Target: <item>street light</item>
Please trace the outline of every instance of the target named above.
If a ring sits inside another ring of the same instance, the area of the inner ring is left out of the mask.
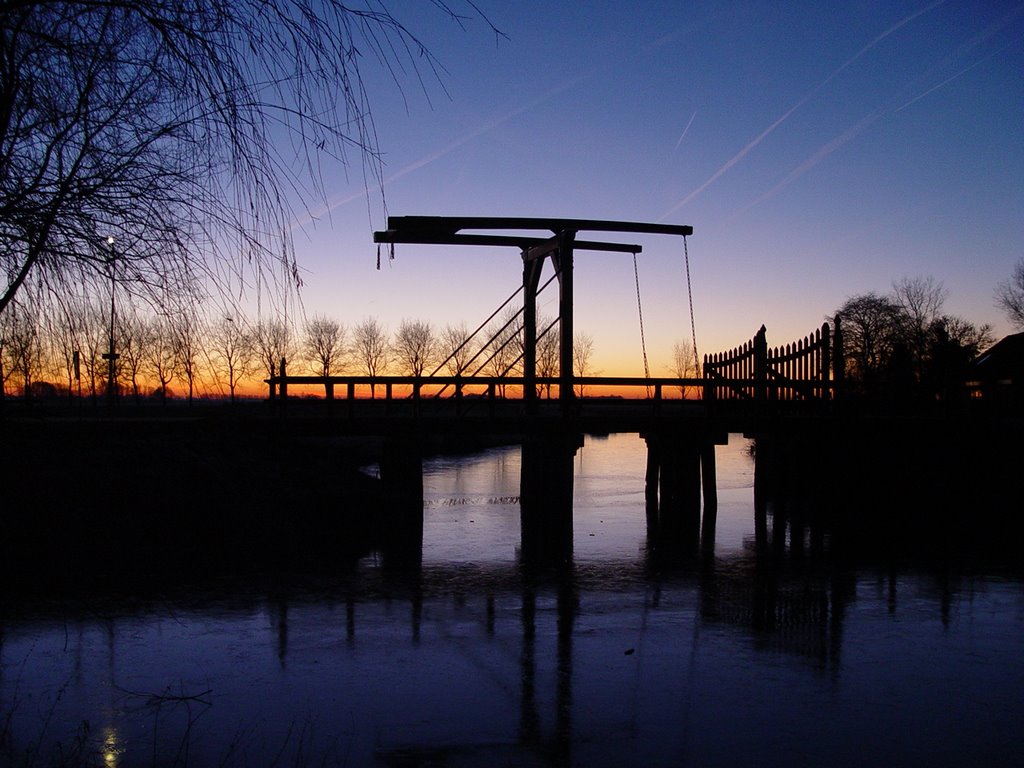
[[[115,404],[117,395],[116,372],[116,361],[119,356],[115,350],[115,260],[114,237],[109,235],[106,241],[110,249],[110,255],[109,260],[111,281],[109,343],[109,352],[103,355],[104,359],[108,360],[108,399],[111,406]]]

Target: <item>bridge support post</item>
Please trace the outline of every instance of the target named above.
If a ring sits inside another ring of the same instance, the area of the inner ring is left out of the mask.
[[[384,488],[386,503],[383,522],[385,535],[384,540],[385,547],[403,561],[418,560],[422,553],[423,523],[423,453],[420,439],[416,434],[388,437],[383,444],[380,465],[380,477]]]
[[[662,462],[659,487],[659,533],[664,542],[673,545],[683,545],[688,549],[696,545],[699,538],[701,502],[700,493],[700,447],[689,440],[678,439],[669,441],[662,445]]]
[[[708,556],[713,556],[717,523],[717,505],[718,507],[715,444],[707,442],[700,447],[700,458],[703,500],[704,506],[701,525],[701,540],[702,552]]]
[[[649,541],[656,548],[664,548],[670,551],[688,550],[695,554],[702,539],[706,553],[713,553],[717,516],[717,496],[714,442],[702,436],[656,433],[644,435],[648,449],[645,492]],[[702,488],[704,501],[703,520],[701,514]]]
[[[574,457],[582,442],[581,435],[559,430],[552,433],[530,435],[524,439],[522,447],[520,496],[522,556],[527,563],[547,563],[564,562],[572,557],[573,524],[572,515]]]

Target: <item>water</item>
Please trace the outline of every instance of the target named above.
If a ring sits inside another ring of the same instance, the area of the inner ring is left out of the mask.
[[[519,567],[518,448],[496,449],[478,456],[431,460],[425,468],[423,566],[411,573],[367,557],[345,578],[233,583],[167,589],[166,594],[27,604],[6,611],[0,627],[0,764],[193,765],[739,765],[1016,765],[1024,745],[1019,721],[1024,705],[1024,586],[1018,576],[949,567],[907,568],[845,565],[823,560],[757,557],[754,532],[753,465],[746,441],[736,436],[718,450],[719,506],[714,558],[666,569],[653,563],[646,550],[643,443],[634,435],[588,440],[577,456],[573,569],[526,578]]]

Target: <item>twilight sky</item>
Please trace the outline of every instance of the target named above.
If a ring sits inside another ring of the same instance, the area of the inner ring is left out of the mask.
[[[535,216],[614,219],[692,225],[689,244],[698,350],[701,354],[739,345],[765,323],[770,344],[782,344],[812,331],[851,294],[888,290],[899,277],[932,276],[948,289],[947,311],[995,327],[997,337],[1011,331],[991,296],[1024,251],[1024,3],[997,1],[737,2],[476,0],[509,39],[498,41],[477,18],[461,29],[426,3],[393,2],[392,9],[444,64],[443,87],[428,80],[425,92],[408,76],[401,94],[387,74],[366,61],[364,73],[385,158],[386,200],[391,215]],[[331,206],[296,232],[306,312],[331,315],[350,326],[373,315],[393,329],[405,318],[479,325],[522,280],[517,250],[400,245],[378,273],[371,230],[386,228],[379,193],[367,199],[358,167],[328,178]],[[632,259],[629,255],[583,252],[576,255],[576,327],[595,338],[595,369],[609,375],[643,374]],[[638,266],[651,374],[665,375],[673,340],[691,337],[682,242],[677,237],[619,237],[644,245]],[[552,314],[557,307],[554,288],[541,295],[542,312]]]

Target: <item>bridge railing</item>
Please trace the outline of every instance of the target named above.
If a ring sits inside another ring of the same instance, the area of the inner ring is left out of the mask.
[[[316,395],[331,403],[342,400],[351,411],[360,400],[380,400],[387,408],[391,403],[411,402],[417,412],[432,400],[455,400],[459,412],[477,409],[482,402],[493,411],[499,401],[522,399],[525,379],[519,376],[434,376],[384,375],[380,376],[350,375],[323,376],[315,375],[295,375],[287,373],[287,362],[283,359],[277,374],[264,380],[268,387],[269,400],[281,403],[294,398],[296,388],[319,390]],[[654,410],[660,409],[662,401],[690,400],[698,403],[703,381],[699,379],[590,376],[574,378],[574,389],[578,395],[607,402],[647,400]],[[539,400],[557,401],[562,380],[557,377],[535,377],[534,382]],[[692,393],[697,393],[698,400],[693,400]]]
[[[766,338],[766,329],[763,325],[753,338],[740,346],[728,351],[704,356],[703,370],[705,399],[711,402],[725,400],[758,402],[783,401],[833,401],[841,389],[843,368],[842,339],[837,317],[835,334],[827,322],[811,334],[794,342],[769,349]]]
[[[656,413],[665,399],[683,400],[694,394],[708,406],[720,401],[742,401],[754,403],[785,402],[831,402],[842,392],[844,363],[841,327],[836,317],[834,332],[827,322],[804,338],[778,347],[768,348],[764,325],[750,341],[729,351],[705,356],[701,378],[573,377],[573,387],[580,397],[587,393],[592,400],[611,391],[621,400],[649,400]],[[287,374],[287,361],[282,359],[278,374],[266,379],[270,400],[284,402],[289,398],[289,387],[322,387],[324,399],[331,403],[338,398],[347,401],[350,413],[356,400],[379,396],[387,403],[409,399],[417,410],[428,400],[454,399],[460,410],[482,400],[493,410],[498,400],[522,399],[526,379],[518,376],[432,376],[390,375],[383,376],[347,375],[327,376]],[[537,377],[533,381],[539,400],[556,398],[565,382],[559,377]]]

